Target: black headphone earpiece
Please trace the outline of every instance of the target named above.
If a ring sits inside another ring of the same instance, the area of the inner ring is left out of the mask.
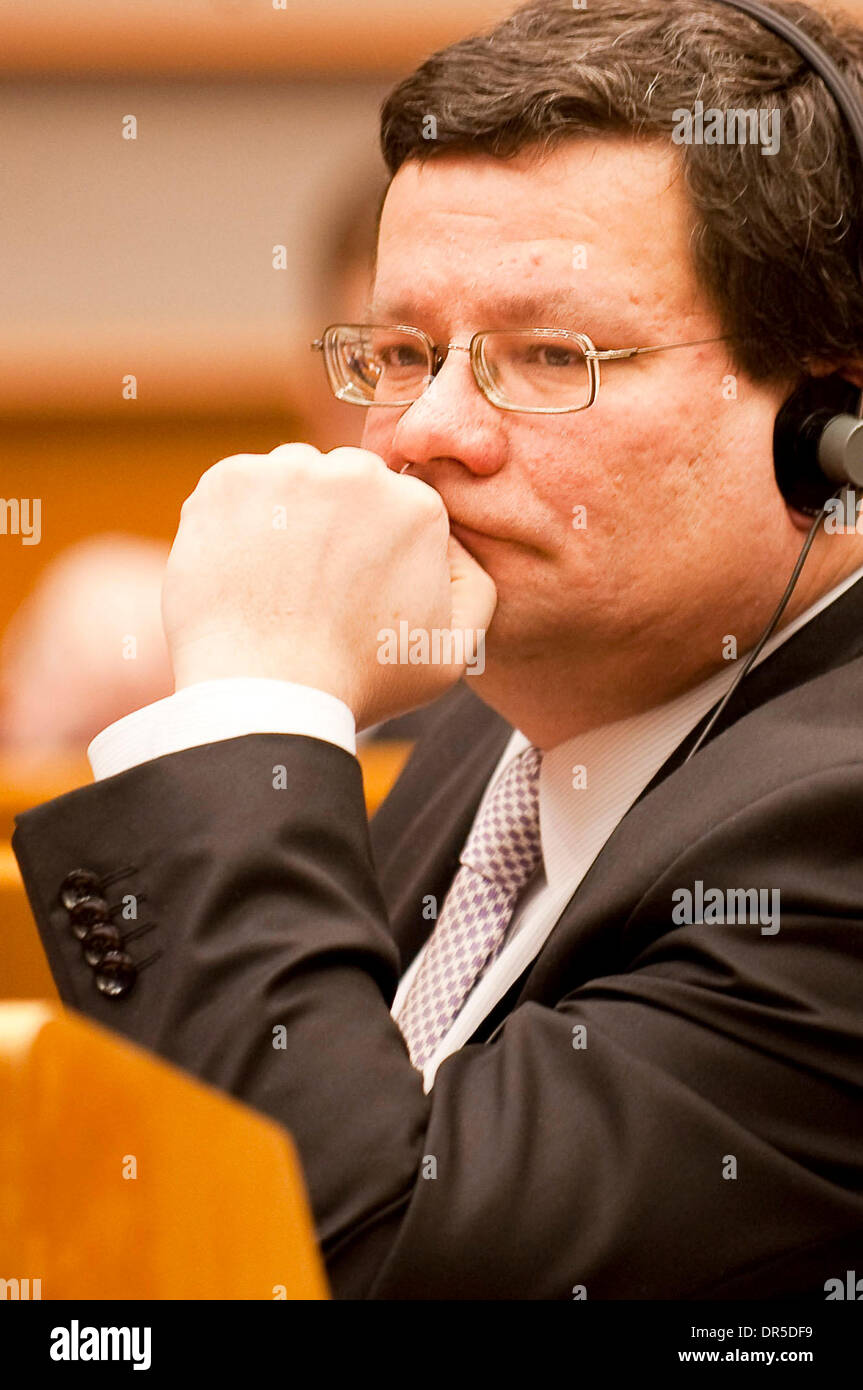
[[[859,418],[863,395],[858,387],[835,374],[827,377],[806,379],[794,390],[777,415],[773,437],[774,471],[778,487],[787,503],[801,513],[816,516],[842,484],[863,489],[863,419]]]

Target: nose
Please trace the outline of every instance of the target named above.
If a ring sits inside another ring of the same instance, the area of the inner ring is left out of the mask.
[[[434,465],[444,461],[459,465],[478,475],[491,475],[505,462],[506,435],[504,417],[483,396],[475,380],[469,357],[470,347],[450,342],[445,349],[439,349],[433,377],[423,394],[404,410],[395,427],[392,439],[393,449],[403,460],[398,473],[406,473],[412,468],[418,469],[423,479],[431,482],[430,473],[437,471]]]
[[[435,362],[433,368],[433,378],[436,377],[445,362],[447,354],[451,351],[461,351],[469,354],[470,350],[468,347],[451,342],[444,348],[437,347],[435,350]],[[413,459],[402,467],[399,471],[400,475],[406,473],[413,465]]]

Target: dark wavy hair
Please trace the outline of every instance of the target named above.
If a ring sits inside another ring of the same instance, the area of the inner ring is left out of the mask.
[[[564,140],[626,133],[635,138],[671,137],[676,112],[701,100],[706,109],[780,109],[781,143],[776,155],[764,156],[759,144],[678,145],[688,192],[698,218],[691,251],[697,277],[717,311],[738,367],[760,382],[802,380],[809,362],[863,356],[863,171],[849,130],[824,83],[789,45],[743,13],[711,0],[588,0],[586,9],[574,8],[571,0],[531,0],[489,31],[456,42],[432,56],[390,93],[381,112],[381,145],[391,176],[408,160],[426,161],[448,151],[481,152],[504,160],[531,146],[548,151]],[[794,20],[832,56],[857,92],[863,92],[863,29],[847,15],[821,14],[797,0],[773,0],[772,8]],[[429,114],[436,118],[436,139],[426,138]]]

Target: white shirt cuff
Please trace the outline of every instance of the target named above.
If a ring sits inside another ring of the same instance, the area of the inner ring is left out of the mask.
[[[333,743],[352,754],[356,754],[356,724],[351,710],[340,700],[327,692],[295,683],[259,678],[226,678],[193,684],[166,698],[146,706],[108,726],[93,739],[86,752],[96,781],[113,776],[141,763],[185,749],[253,733],[279,733],[309,736]]]

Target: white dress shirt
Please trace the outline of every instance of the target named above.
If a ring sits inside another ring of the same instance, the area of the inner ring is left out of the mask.
[[[702,717],[720,700],[732,682],[745,655],[675,699],[631,717],[590,730],[545,752],[539,786],[542,865],[519,899],[502,949],[475,985],[451,1027],[423,1068],[425,1091],[430,1089],[441,1061],[461,1047],[536,956],[595,858],[642,790]],[[198,683],[133,713],[106,728],[89,744],[88,755],[95,779],[111,776],[147,760],[190,747],[257,732],[306,734],[356,752],[355,722],[350,710],[335,697],[310,687],[274,680],[235,678]],[[754,666],[758,664],[863,577],[862,566],[768,641]],[[515,730],[490,780],[485,797],[509,760],[529,744],[525,736]],[[397,1012],[422,960],[425,946],[400,980],[391,1011]],[[573,769],[584,768],[586,776],[574,778]]]

